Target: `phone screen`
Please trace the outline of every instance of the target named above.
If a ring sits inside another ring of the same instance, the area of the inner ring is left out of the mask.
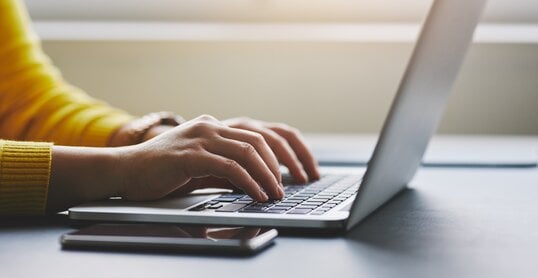
[[[220,250],[252,252],[262,248],[270,244],[278,233],[273,229],[249,227],[216,227],[184,226],[169,224],[97,224],[62,236],[61,240],[62,246],[70,248],[77,247],[128,248],[145,249],[150,248],[183,250],[216,251]]]

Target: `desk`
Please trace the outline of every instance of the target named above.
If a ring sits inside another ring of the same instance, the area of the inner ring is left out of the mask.
[[[442,167],[536,167],[538,163],[538,136],[522,136],[508,135],[498,136],[476,135],[435,135],[431,140],[424,156],[423,165],[427,166]],[[373,152],[379,135],[373,134],[304,134],[321,165],[334,166],[366,166]]]
[[[332,277],[538,277],[538,168],[479,169],[451,168],[423,168],[405,191],[368,218],[344,237],[331,238],[282,236],[277,239],[275,246],[252,258],[237,258],[157,254],[100,252],[94,251],[62,251],[58,242],[60,235],[71,230],[63,218],[44,219],[35,224],[25,224],[19,221],[2,223],[0,227],[0,272],[2,277],[131,277]]]

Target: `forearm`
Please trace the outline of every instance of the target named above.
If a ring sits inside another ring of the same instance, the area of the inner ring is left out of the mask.
[[[119,195],[122,179],[120,164],[120,148],[99,148],[77,147],[53,146],[52,153],[51,173],[47,203],[47,212],[53,212],[62,211],[74,205],[89,201],[104,199],[110,197]]]

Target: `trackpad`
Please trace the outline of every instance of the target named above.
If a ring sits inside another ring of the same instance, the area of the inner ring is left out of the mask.
[[[216,195],[190,195],[179,197],[175,197],[162,199],[157,201],[147,202],[124,202],[134,206],[140,207],[144,207],[164,209],[173,209],[175,210],[180,209],[184,209],[188,208],[197,204],[213,198],[219,196],[220,194]]]
[[[120,199],[113,199],[105,201],[89,203],[76,207],[77,210],[94,209],[104,209],[110,211],[122,211],[125,209],[168,209],[175,210],[188,208],[197,204],[216,197],[221,194],[204,194],[202,195],[190,195],[179,197],[172,197],[154,201],[142,201],[138,202],[132,201],[124,201]]]

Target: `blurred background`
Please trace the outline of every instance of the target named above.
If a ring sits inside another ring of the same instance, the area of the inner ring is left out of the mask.
[[[36,31],[43,41],[44,49],[70,82],[82,88],[92,95],[137,115],[160,110],[173,110],[188,119],[207,112],[221,119],[243,115],[266,120],[287,122],[307,132],[375,133],[379,131],[406,65],[421,23],[432,1],[423,0],[348,0],[113,0],[26,0]],[[439,132],[453,134],[538,134],[538,0],[490,0],[486,11],[455,87]]]

